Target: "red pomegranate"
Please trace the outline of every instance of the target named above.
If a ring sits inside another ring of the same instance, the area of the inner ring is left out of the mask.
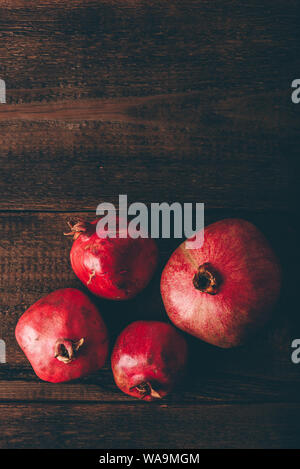
[[[187,359],[187,345],[185,340],[172,325],[165,323],[154,321],[138,321],[129,325],[120,335],[117,340],[112,354],[111,363],[115,381],[118,387],[126,394],[148,401],[161,398],[168,394],[183,375]]]
[[[117,300],[126,300],[132,298],[145,288],[151,279],[157,265],[158,253],[156,244],[151,238],[131,238],[126,230],[127,237],[118,237],[114,238],[98,236],[96,231],[97,219],[91,223],[80,221],[73,226],[71,225],[71,232],[66,235],[74,235],[74,242],[70,254],[71,264],[75,273],[91,292],[98,296],[108,299]],[[106,233],[104,230],[100,234]]]
[[[186,241],[180,245],[172,255],[164,269],[161,279],[161,293],[166,310],[173,323],[181,329],[209,343],[225,348],[236,346],[242,343],[257,329],[266,323],[270,316],[271,311],[279,295],[281,279],[280,268],[274,253],[263,235],[253,224],[241,219],[226,219],[210,225],[204,230],[204,243],[202,247],[197,249],[187,249]]]
[[[16,328],[16,338],[21,348],[27,357],[38,377],[43,380],[55,383],[72,380],[84,376],[101,368],[105,363],[108,352],[108,339],[106,327],[98,311],[86,295],[75,289],[62,289],[54,292],[36,302],[21,316]]]

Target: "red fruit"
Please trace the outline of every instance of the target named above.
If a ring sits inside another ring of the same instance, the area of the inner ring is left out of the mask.
[[[171,391],[179,379],[183,374],[187,358],[187,345],[185,339],[178,333],[174,327],[169,324],[155,321],[138,321],[129,325],[120,335],[117,340],[112,355],[111,362],[115,381],[118,387],[126,394],[148,401],[163,397]]]
[[[40,379],[55,383],[73,380],[100,369],[105,363],[108,351],[108,340],[106,327],[97,309],[85,294],[75,289],[62,289],[54,292],[36,302],[21,317],[16,328],[16,338],[20,346],[30,362],[35,372]]]
[[[74,241],[70,255],[72,268],[77,276],[87,287],[94,294],[107,299],[122,300],[126,300],[134,297],[147,286],[156,268],[158,256],[157,246],[153,240],[149,238],[138,238],[134,239],[129,237],[125,238],[102,238],[97,235],[96,230],[97,219],[91,223],[83,222],[82,221],[74,225],[70,234],[74,234]]]
[[[177,327],[209,343],[226,348],[237,346],[246,340],[251,333],[266,323],[270,316],[271,310],[279,296],[280,286],[280,269],[275,255],[261,232],[252,224],[244,220],[236,219],[226,219],[207,226],[204,233],[205,238],[203,246],[197,249],[186,249],[186,242],[182,243],[172,255],[163,271],[161,281],[161,293],[166,310],[170,318]]]

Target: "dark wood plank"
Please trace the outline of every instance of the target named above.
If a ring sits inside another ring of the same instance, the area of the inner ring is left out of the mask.
[[[1,381],[0,400],[10,401],[25,400],[29,401],[66,400],[95,402],[106,401],[130,401],[115,388],[109,368],[79,382],[60,386],[55,386],[39,382],[14,338],[14,330],[19,317],[30,305],[51,291],[64,287],[84,288],[74,275],[69,264],[70,239],[63,237],[67,219],[75,215],[84,216],[93,219],[93,213],[0,213],[1,238],[0,249],[0,336],[7,343],[7,365],[0,365],[0,377]],[[236,350],[220,350],[188,337],[191,350],[190,368],[186,380],[167,402],[299,402],[300,390],[299,368],[291,362],[291,341],[299,335],[300,326],[297,312],[294,308],[297,292],[296,282],[298,261],[293,248],[297,235],[289,216],[282,214],[278,225],[278,214],[207,211],[206,224],[227,216],[242,216],[256,223],[266,234],[280,258],[288,281],[284,286],[281,300],[275,311],[273,321],[248,344]],[[159,290],[160,271],[179,240],[159,240],[161,262],[154,279],[146,290],[134,300],[124,303],[109,302],[94,298],[109,328],[112,345],[117,334],[129,323],[138,319],[150,319],[167,320]]]
[[[122,405],[72,405],[68,404],[60,405],[35,404],[31,405],[0,405],[1,421],[0,445],[5,448],[94,448],[101,449],[120,448],[166,448],[179,449],[194,448],[198,449],[213,448],[299,448],[300,408],[291,404],[271,405],[185,406],[151,405],[140,403],[134,406]]]
[[[1,164],[0,183],[5,196],[0,201],[0,209],[94,210],[101,201],[117,203],[119,194],[128,194],[129,201],[156,202],[205,202],[209,208],[225,208],[292,209],[295,205],[291,192],[293,187],[292,179],[294,172],[291,165],[295,159],[298,130],[298,119],[294,115],[295,111],[279,93],[262,98],[261,94],[246,97],[228,93],[225,97],[214,98],[211,92],[194,93],[179,95],[169,95],[145,98],[103,101],[85,101],[40,105],[4,105],[0,106],[1,149],[0,160]],[[275,105],[280,107],[276,113],[271,112]],[[280,139],[277,130],[279,125],[281,129]]]
[[[220,366],[212,368],[209,372],[198,367],[193,376],[187,376],[186,380],[178,386],[176,390],[161,402],[161,404],[173,405],[188,404],[249,404],[292,403],[300,405],[300,399],[299,395],[300,387],[299,370],[292,375],[290,369],[290,379],[286,377],[287,373],[275,376],[261,376],[259,368],[252,376],[248,370],[239,370],[234,362],[230,370],[227,362],[222,373]],[[52,403],[58,402],[77,403],[109,403],[140,404],[137,400],[124,394],[116,387],[110,370],[102,370],[95,374],[77,382],[61,384],[51,384],[39,381],[29,366],[17,367],[0,365],[0,372],[1,383],[0,392],[0,403],[7,403]],[[211,358],[207,353],[201,355],[198,350],[198,359],[205,357],[213,365]],[[220,354],[220,359],[224,358]]]
[[[3,66],[1,71],[14,94],[10,95],[9,102],[29,102],[33,100],[56,100],[90,97],[139,96],[195,90],[201,87],[219,89],[221,93],[228,88],[236,88],[245,85],[252,89],[264,91],[284,86],[295,76],[295,63],[299,63],[297,36],[292,32],[297,30],[298,21],[298,0],[291,0],[287,9],[284,0],[268,1],[262,5],[258,0],[246,5],[230,0],[225,4],[220,0],[214,2],[194,0],[175,0],[171,3],[158,0],[133,2],[128,0],[121,3],[109,0],[89,1],[52,0],[44,2],[37,7],[35,1],[19,0],[6,2],[1,5],[0,25],[3,42],[1,53]]]
[[[0,25],[4,46],[0,50],[3,66],[1,72],[7,83],[7,105],[0,105],[1,170],[0,183],[5,197],[0,200],[0,209],[93,210],[103,199],[115,203],[118,193],[127,193],[132,201],[205,201],[210,208],[223,207],[270,209],[276,207],[287,210],[295,206],[296,183],[291,187],[297,155],[297,144],[299,114],[290,99],[290,81],[299,65],[298,42],[291,32],[297,24],[297,1],[291,1],[288,10],[282,0],[262,5],[258,1],[244,6],[231,1],[224,6],[223,2],[175,1],[171,3],[155,0],[148,2],[81,1],[45,2],[37,8],[33,3],[19,0],[1,6]]]

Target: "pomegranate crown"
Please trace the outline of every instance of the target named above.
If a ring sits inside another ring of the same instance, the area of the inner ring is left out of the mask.
[[[82,219],[78,219],[75,221],[67,221],[67,223],[71,231],[63,234],[66,236],[73,236],[73,240],[76,240],[82,233],[86,233],[90,227],[91,225],[90,223]]]

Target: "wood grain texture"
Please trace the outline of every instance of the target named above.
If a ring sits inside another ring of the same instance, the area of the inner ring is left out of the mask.
[[[212,354],[203,348],[202,352],[195,349],[198,354],[198,359],[207,357],[206,366],[200,365],[168,398],[162,401],[162,405],[184,405],[245,404],[272,404],[287,403],[300,404],[299,392],[300,388],[298,373],[293,373],[292,369],[279,373],[275,376],[269,372],[269,376],[264,376],[261,369],[249,371],[237,366],[237,358],[233,355],[231,366],[227,357],[219,353],[218,358],[225,361],[224,367],[216,366],[216,358],[212,361]],[[0,374],[1,379],[0,398],[1,403],[15,403],[21,402],[29,404],[37,402],[44,403],[119,403],[139,405],[137,400],[124,394],[116,387],[110,370],[102,370],[92,376],[73,383],[59,384],[51,384],[39,381],[27,365],[17,367],[1,365]],[[249,359],[244,351],[244,365],[248,365]],[[258,357],[256,361],[252,359],[252,368],[258,361]],[[212,365],[212,370],[207,370],[207,365]],[[248,355],[251,349],[247,348]],[[287,378],[288,371],[291,376]]]
[[[116,202],[117,193],[126,193],[132,201],[205,201],[210,208],[225,208],[290,209],[295,207],[296,181],[293,168],[296,163],[299,114],[290,99],[290,81],[299,66],[299,43],[291,32],[297,23],[297,1],[291,1],[287,10],[283,1],[269,2],[263,6],[257,1],[244,6],[235,1],[224,2],[190,1],[114,2],[110,1],[60,2],[54,0],[35,7],[31,2],[6,2],[1,5],[0,25],[3,45],[0,52],[3,67],[1,72],[7,83],[7,105],[0,106],[0,184],[6,197],[0,199],[0,209],[94,210],[98,203],[105,201]]]
[[[0,440],[2,448],[95,448],[99,449],[118,448],[122,449],[131,448],[167,448],[178,449],[231,448],[290,448],[299,449],[300,413],[299,407],[292,404],[243,406],[239,405],[214,406],[148,405],[141,403],[133,407],[121,403],[117,408],[112,404],[83,405],[69,404],[59,405],[33,404],[29,406],[0,404],[1,421],[2,425]],[[257,430],[263,427],[263,431]]]
[[[110,0],[77,2],[54,0],[38,4],[25,1],[1,2],[1,34],[5,42],[0,54],[4,64],[2,73],[6,75],[10,89],[14,91],[9,102],[30,102],[34,96],[39,101],[91,97],[140,96],[188,91],[202,88],[233,89],[245,85],[257,91],[285,87],[290,72],[295,73],[294,64],[299,62],[297,37],[292,34],[292,29],[297,30],[298,0],[289,1],[289,9],[283,0],[267,1],[262,4],[257,0],[247,5],[231,0],[225,3],[221,1],[176,0],[171,3],[160,0],[115,2]]]
[[[187,93],[182,95],[170,95],[145,98],[104,101],[84,101],[46,105],[4,105],[0,108],[1,148],[1,164],[0,183],[6,196],[0,200],[0,209],[94,210],[101,201],[117,202],[118,194],[128,194],[129,201],[156,202],[205,202],[209,208],[237,208],[252,209],[254,205],[259,209],[293,209],[295,202],[291,196],[294,171],[289,163],[295,161],[295,139],[298,134],[297,121],[293,117],[293,112],[286,112],[283,100],[279,95],[238,97],[215,99],[211,93]],[[272,109],[277,99],[282,103],[278,111],[273,113]],[[280,140],[277,131],[279,126],[281,130]],[[254,109],[249,113],[248,108],[254,105]]]

